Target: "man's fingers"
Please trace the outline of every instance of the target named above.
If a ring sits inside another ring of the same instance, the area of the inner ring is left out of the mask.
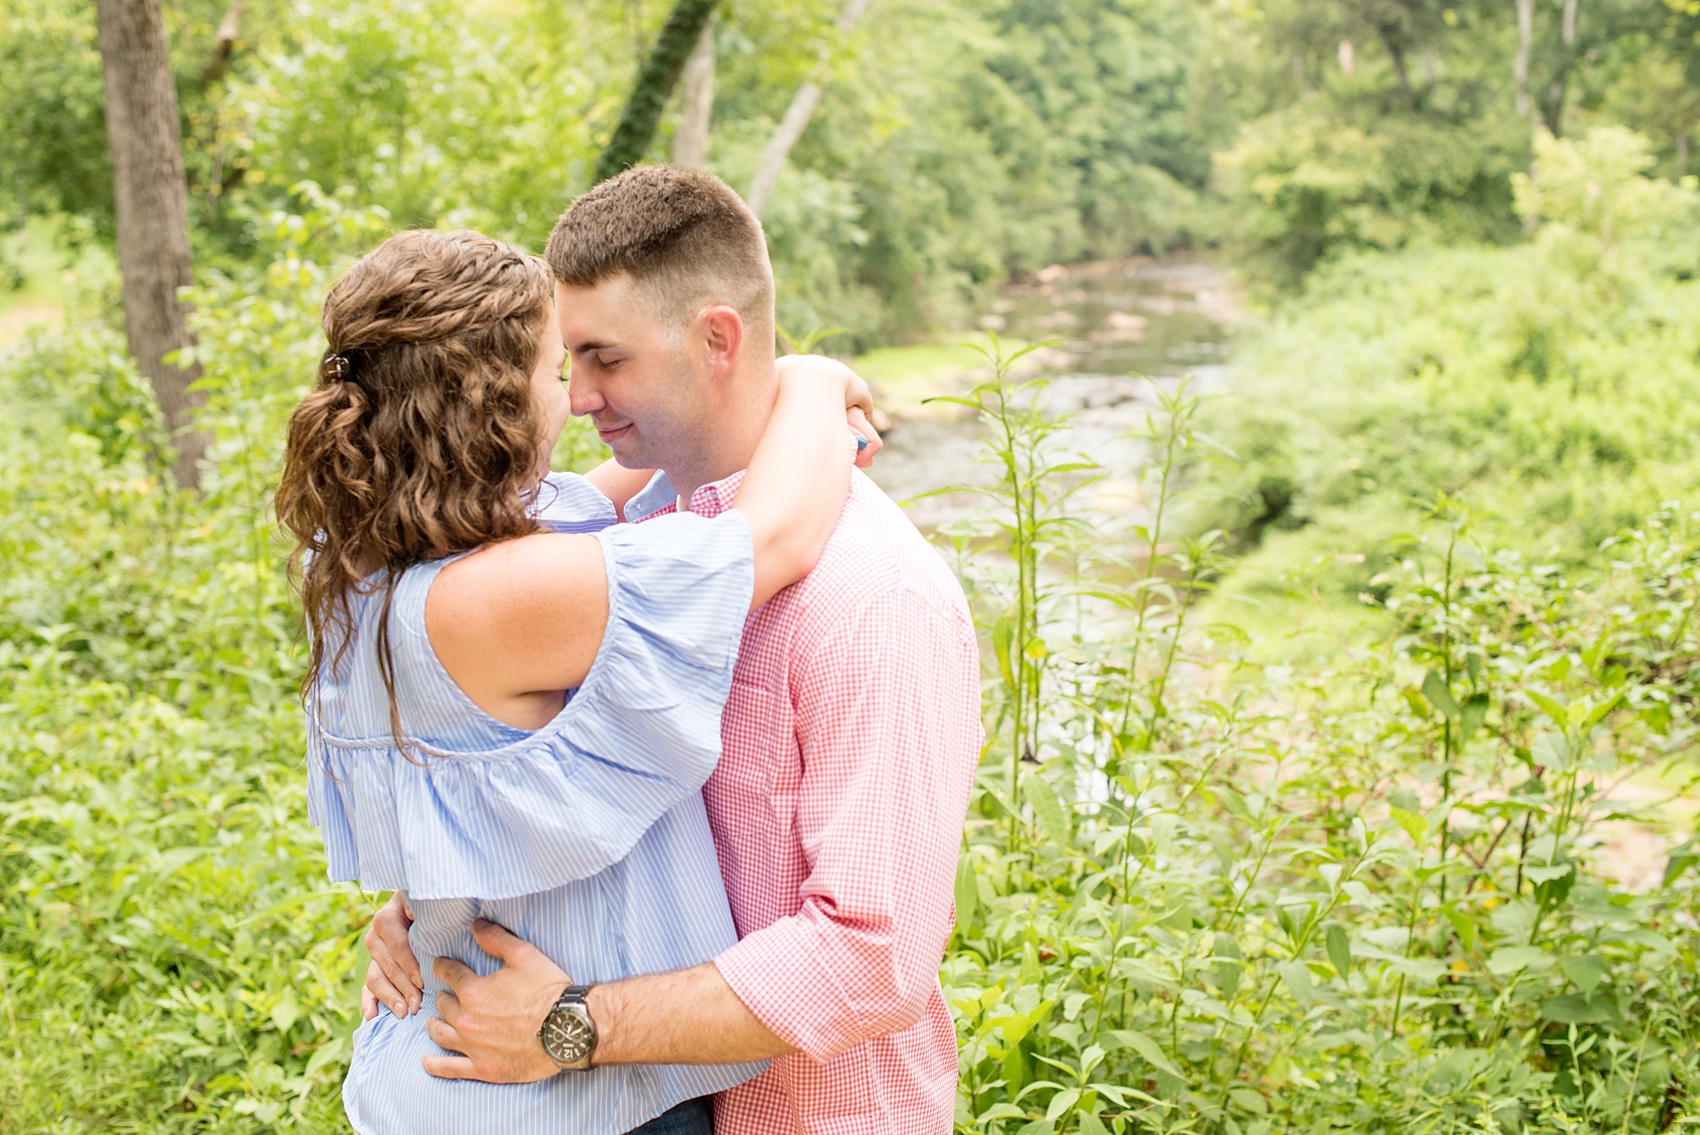
[[[455,959],[439,956],[433,963],[433,973],[452,990],[458,993],[460,986],[466,981],[476,977],[476,973],[463,963]]]
[[[376,1004],[381,1001],[398,1017],[407,1017],[409,1010],[409,999],[396,989],[375,958],[369,965],[363,989],[363,1009],[370,1003],[371,1011],[366,1014],[367,1019],[376,1014]]]
[[[476,1079],[473,1062],[465,1057],[427,1056],[422,1058],[422,1066],[427,1073],[434,1077],[453,1080]]]
[[[463,1010],[458,998],[452,994],[444,992],[438,994],[435,1000],[440,1018],[452,1028],[458,1030],[459,1020]],[[427,1031],[430,1032],[430,1022],[427,1022]]]
[[[425,1028],[428,1035],[438,1046],[449,1052],[464,1054],[466,1046],[456,1029],[446,1021],[438,1018],[427,1018]]]
[[[371,1021],[377,1014],[378,1003],[376,998],[369,987],[363,986],[361,992],[361,1004],[362,1020]],[[370,980],[370,971],[367,979]]]
[[[517,937],[500,925],[484,919],[477,919],[472,923],[471,930],[476,942],[489,955],[506,965],[528,959],[528,953],[537,953],[536,949],[523,939]]]

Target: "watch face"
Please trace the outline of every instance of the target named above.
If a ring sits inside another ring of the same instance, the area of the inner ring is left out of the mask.
[[[573,1064],[583,1059],[591,1048],[594,1034],[587,1015],[581,1007],[558,1005],[550,1012],[543,1025],[540,1035],[545,1051],[559,1064]]]

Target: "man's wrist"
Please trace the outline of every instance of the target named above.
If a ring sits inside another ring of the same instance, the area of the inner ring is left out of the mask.
[[[620,1052],[620,1036],[618,1026],[624,981],[592,985],[586,996],[586,1005],[597,1031],[598,1042],[591,1058],[592,1066],[629,1062]]]

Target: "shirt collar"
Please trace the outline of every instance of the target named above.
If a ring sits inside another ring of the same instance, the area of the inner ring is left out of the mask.
[[[652,481],[631,498],[624,507],[627,521],[637,522],[676,511],[678,496],[664,472],[657,471]],[[746,473],[741,470],[718,481],[700,486],[690,497],[690,509],[692,513],[706,517],[714,517],[730,508]]]

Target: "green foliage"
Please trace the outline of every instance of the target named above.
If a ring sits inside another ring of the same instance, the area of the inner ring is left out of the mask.
[[[1696,1081],[1699,893],[1676,858],[1662,888],[1627,891],[1598,871],[1599,824],[1623,811],[1605,787],[1687,743],[1687,698],[1669,685],[1691,665],[1700,532],[1677,510],[1621,540],[1615,572],[1592,584],[1472,544],[1467,513],[1453,500],[1436,501],[1425,533],[1405,537],[1381,601],[1389,633],[1330,669],[1247,666],[1232,627],[1195,627],[1196,599],[1219,568],[1212,535],[1176,546],[1159,525],[1165,509],[1185,508],[1186,467],[1209,451],[1184,390],[1159,394],[1151,419],[1150,516],[1131,529],[1132,564],[1105,553],[1124,533],[1053,484],[1087,473],[1054,447],[1058,423],[1003,379],[975,393],[1005,475],[992,511],[952,533],[988,638],[990,749],[974,799],[957,882],[958,930],[944,972],[963,1047],[959,1131],[1040,1133],[1129,1131],[1657,1131],[1681,1119]]]
[[[1230,586],[1253,596],[1282,592],[1281,577],[1322,554],[1354,553],[1358,564],[1332,573],[1327,590],[1353,596],[1387,564],[1378,542],[1416,522],[1414,504],[1441,491],[1466,494],[1499,538],[1539,556],[1576,563],[1621,528],[1640,524],[1660,499],[1692,494],[1700,479],[1692,454],[1700,379],[1700,331],[1688,314],[1700,300],[1693,188],[1644,178],[1645,145],[1621,131],[1604,129],[1577,140],[1543,141],[1533,177],[1518,181],[1519,201],[1542,226],[1534,243],[1506,249],[1462,248],[1347,260],[1314,279],[1302,303],[1289,304],[1241,348],[1236,382],[1243,395],[1211,415],[1211,428],[1246,459],[1238,469],[1212,474],[1227,498],[1214,520],[1262,547]]]
[[[147,392],[110,330],[83,324],[33,342],[0,376],[12,412],[0,428],[0,560],[0,852],[9,886],[0,898],[0,991],[7,1034],[0,1083],[0,1131],[255,1131],[339,1126],[338,1084],[353,1016],[360,933],[373,901],[325,884],[318,837],[304,823],[303,741],[295,689],[302,663],[300,620],[266,510],[283,421],[319,351],[313,313],[328,273],[300,254],[308,240],[338,229],[370,241],[370,221],[323,202],[313,214],[272,219],[275,266],[264,278],[213,282],[197,297],[216,467],[200,500],[167,489],[159,424]]]

